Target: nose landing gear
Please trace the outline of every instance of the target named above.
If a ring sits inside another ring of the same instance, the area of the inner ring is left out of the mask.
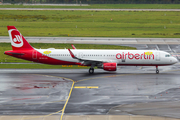
[[[159,74],[158,66],[156,66],[156,74]]]

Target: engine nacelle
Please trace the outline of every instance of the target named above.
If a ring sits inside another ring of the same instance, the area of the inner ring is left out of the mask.
[[[117,63],[103,63],[103,66],[102,66],[104,70],[109,71],[116,71],[117,69]]]

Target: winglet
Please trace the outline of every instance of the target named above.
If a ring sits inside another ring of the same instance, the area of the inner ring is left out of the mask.
[[[77,48],[72,44],[71,45],[73,49],[75,49]]]
[[[71,57],[76,59],[75,55],[74,55],[70,49],[67,50],[70,52]]]

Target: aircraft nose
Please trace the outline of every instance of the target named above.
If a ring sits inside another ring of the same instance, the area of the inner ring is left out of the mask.
[[[172,61],[174,64],[178,62],[180,62],[174,57]]]

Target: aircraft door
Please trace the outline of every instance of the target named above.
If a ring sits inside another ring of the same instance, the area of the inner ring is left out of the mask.
[[[37,51],[35,50],[33,50],[32,54],[32,58],[35,59],[37,59]]]
[[[160,61],[160,52],[158,50],[156,53],[156,61]]]

